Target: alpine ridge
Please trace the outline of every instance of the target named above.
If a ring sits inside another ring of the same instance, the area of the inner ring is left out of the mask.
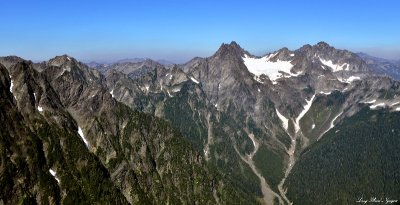
[[[286,48],[261,56],[253,55],[234,42],[223,44],[213,55],[203,58],[198,57],[179,65],[165,65],[149,59],[105,65],[92,63],[92,68],[67,55],[59,56],[41,63],[35,63],[13,56],[0,58],[1,102],[2,135],[0,171],[1,175],[0,202],[11,205],[20,201],[53,204],[80,202],[84,203],[129,204],[352,204],[361,197],[385,197],[400,200],[400,177],[397,173],[400,167],[400,157],[397,153],[400,136],[396,124],[400,119],[400,82],[383,73],[395,73],[394,68],[378,67],[376,62],[365,61],[366,57],[346,50],[337,49],[324,42],[305,46],[293,51]]]

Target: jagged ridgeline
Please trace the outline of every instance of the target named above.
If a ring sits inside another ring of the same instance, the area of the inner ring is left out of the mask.
[[[0,57],[1,69],[1,130],[1,201],[6,204],[31,203],[138,204],[353,204],[359,197],[400,199],[400,177],[397,171],[400,165],[396,150],[400,136],[396,126],[400,109],[400,86],[394,61],[388,68],[388,61],[333,48],[324,41],[312,46],[306,45],[294,51],[285,48],[260,57],[251,54],[234,42],[222,46],[211,57],[195,58],[182,65],[163,64],[149,59],[130,59],[111,64],[90,63],[91,68],[67,55],[59,56],[41,63],[32,63],[17,57]]]

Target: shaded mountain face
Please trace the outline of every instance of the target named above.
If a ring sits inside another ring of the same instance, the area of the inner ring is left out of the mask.
[[[400,197],[398,191],[380,187],[376,192],[368,192],[365,182],[373,178],[378,181],[386,181],[389,175],[379,175],[376,168],[367,173],[350,166],[329,166],[321,171],[320,163],[328,163],[317,157],[327,155],[338,164],[358,159],[356,154],[343,155],[350,150],[344,146],[329,149],[339,144],[356,143],[369,139],[369,145],[375,145],[379,137],[369,137],[357,134],[377,113],[381,113],[379,119],[395,121],[396,114],[400,109],[400,83],[390,78],[381,76],[357,55],[348,51],[335,49],[323,41],[313,46],[307,45],[293,51],[286,48],[261,56],[255,56],[244,50],[236,42],[221,45],[214,55],[206,58],[195,58],[186,64],[167,67],[152,61],[122,63],[94,70],[68,56],[60,56],[39,64],[24,63],[31,69],[15,71],[16,60],[12,58],[3,61],[10,73],[33,73],[28,77],[12,77],[14,90],[20,81],[27,80],[33,85],[26,91],[38,89],[33,96],[40,96],[37,104],[27,103],[16,95],[17,109],[21,112],[31,113],[37,106],[38,116],[54,116],[43,119],[47,122],[61,123],[58,112],[66,116],[66,122],[57,125],[60,129],[70,123],[71,131],[86,151],[97,160],[106,172],[116,191],[126,202],[153,204],[165,203],[232,204],[329,204],[331,199],[346,198],[337,203],[350,202],[361,193],[385,195],[391,198]],[[391,135],[389,129],[383,129],[384,123],[375,123],[370,132],[384,136],[391,136],[376,150],[358,148],[366,155],[379,153],[370,163],[394,161],[390,171],[397,167],[399,161],[389,157],[393,149],[383,152],[383,147],[398,137],[395,131]],[[337,190],[343,180],[347,181],[357,179],[353,187],[346,186],[344,190]],[[397,186],[400,180],[397,175],[391,175],[394,179],[389,187]],[[331,196],[327,197],[317,191],[330,189]],[[323,183],[327,175],[334,177],[327,185]],[[333,173],[353,173],[346,178]],[[40,92],[46,93],[48,101],[42,100]],[[59,200],[66,200],[64,195],[59,194]],[[110,197],[103,200],[119,199]],[[311,172],[313,176],[304,176]]]
[[[116,101],[106,88],[104,78],[98,71],[92,70],[68,56],[59,56],[46,62],[47,67],[41,72],[36,71],[32,62],[21,61],[8,69],[1,66],[1,88],[2,92],[1,117],[6,124],[2,123],[1,154],[2,160],[1,173],[1,201],[6,204],[14,204],[18,202],[31,203],[44,203],[57,204],[61,203],[108,204],[152,204],[169,203],[176,204],[197,203],[202,204],[229,203],[229,201],[254,201],[253,197],[236,189],[217,170],[206,164],[202,154],[193,149],[192,145],[185,140],[180,133],[167,122],[158,118],[135,111]]]
[[[357,53],[367,64],[370,68],[370,69],[379,74],[388,76],[396,80],[400,80],[400,63],[399,61],[389,60],[381,58],[374,57],[364,53]]]

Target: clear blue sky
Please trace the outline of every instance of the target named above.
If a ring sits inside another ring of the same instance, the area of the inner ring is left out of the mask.
[[[195,56],[208,56],[215,52],[222,42],[237,41],[245,50],[258,55],[284,47],[296,49],[305,44],[314,44],[320,41],[325,41],[336,47],[357,51],[363,51],[379,56],[400,60],[400,1],[376,0],[367,0],[329,1],[319,0],[285,1],[235,1],[213,0],[191,1],[187,0],[151,1],[111,1],[89,0],[50,1],[16,0],[9,1],[1,0],[0,5],[0,19],[2,20],[0,32],[0,56],[9,55],[16,55],[33,60],[46,60],[54,56],[66,53],[83,61],[107,61],[135,57],[148,57],[183,62]]]

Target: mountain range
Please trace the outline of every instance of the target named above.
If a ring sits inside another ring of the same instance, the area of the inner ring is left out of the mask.
[[[0,105],[1,131],[0,201],[4,204],[32,203],[45,204],[75,203],[88,204],[353,204],[362,199],[400,200],[400,126],[400,100],[399,65],[394,62],[335,48],[324,42],[313,45],[305,45],[293,51],[286,48],[261,56],[254,56],[234,42],[224,44],[210,57],[193,59],[181,65],[160,63],[149,59],[128,60],[111,64],[84,64],[67,55],[59,56],[41,63],[35,63],[13,56],[0,58],[1,101]]]

